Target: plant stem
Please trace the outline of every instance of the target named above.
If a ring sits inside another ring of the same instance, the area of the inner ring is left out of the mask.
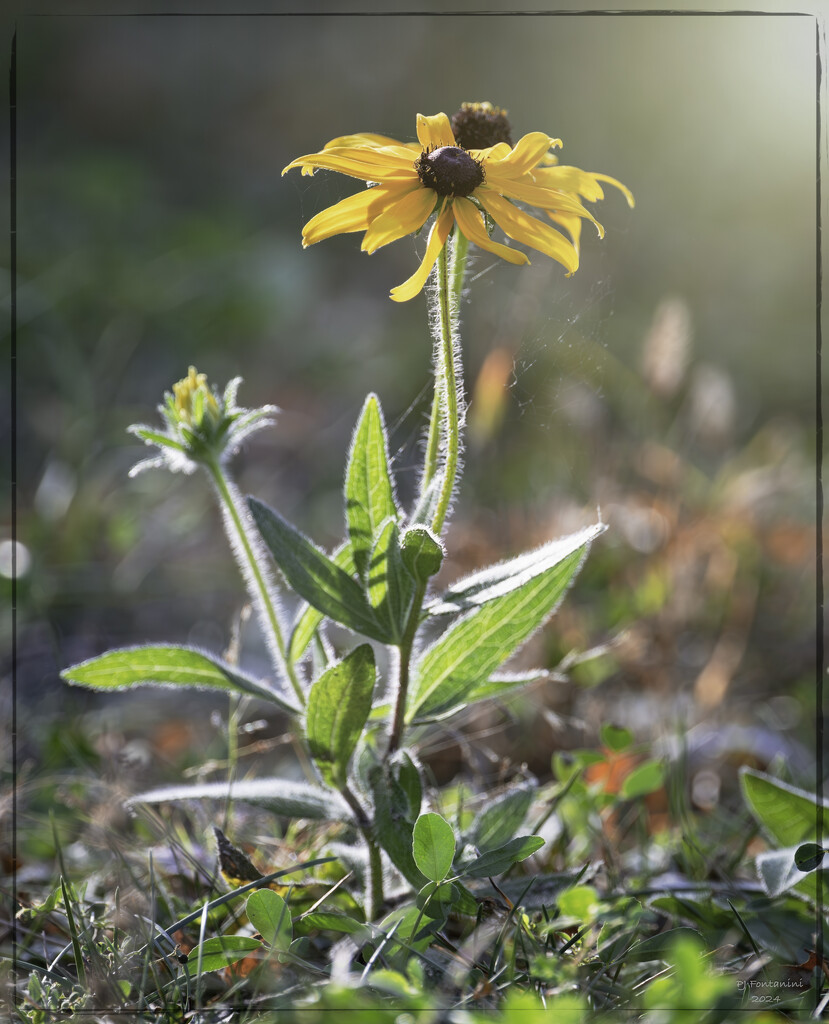
[[[420,619],[420,614],[426,587],[425,582],[417,586],[400,646],[399,654],[398,687],[392,728],[386,753],[387,758],[397,750],[401,743],[404,726],[410,671],[411,655],[415,636]]]
[[[257,539],[253,536],[241,510],[241,497],[235,485],[217,460],[209,460],[205,465],[218,493],[231,546],[236,556],[258,612],[268,646],[279,668],[288,679],[301,706],[305,705],[305,697],[294,668],[287,655],[287,649],[277,613],[275,597],[262,571],[260,560],[264,562],[264,553]]]
[[[435,294],[437,309],[437,350],[435,358],[435,386],[420,490],[423,495],[437,474],[441,450],[443,454],[443,478],[437,506],[431,524],[435,534],[440,535],[451,500],[458,468],[460,444],[460,423],[457,380],[455,370],[455,351],[460,297],[463,287],[469,242],[457,228],[453,237],[451,267],[448,254],[448,246],[444,246],[439,255],[436,270],[437,282]],[[386,758],[399,748],[403,733],[412,651],[426,589],[426,583],[417,586],[400,646],[397,695],[393,721]]]
[[[438,504],[432,522],[432,528],[436,535],[440,536],[451,501],[458,466],[460,445],[460,432],[458,390],[455,369],[455,338],[457,322],[457,297],[451,293],[446,245],[439,255],[437,266],[437,296],[439,320],[439,353],[436,371],[436,391],[438,379],[442,387],[445,415],[441,416],[444,437],[443,442],[444,453],[443,476]]]
[[[424,493],[438,471],[440,450],[445,427],[443,420],[444,403],[442,399],[447,383],[445,368],[445,354],[447,335],[451,343],[457,328],[460,298],[464,282],[468,249],[468,239],[456,228],[452,242],[451,267],[447,267],[447,247],[439,255],[437,274],[437,307],[440,339],[435,361],[435,386],[429,424],[420,492]],[[454,360],[452,368],[454,379]]]

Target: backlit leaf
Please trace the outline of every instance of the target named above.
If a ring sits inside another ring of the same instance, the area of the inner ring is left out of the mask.
[[[308,698],[306,729],[309,747],[325,778],[340,787],[346,780],[348,764],[370,712],[376,673],[373,651],[370,645],[364,644],[351,651],[343,660],[326,671],[312,686]]]
[[[200,689],[217,689],[259,697],[272,703],[292,714],[297,714],[297,709],[279,694],[216,657],[186,646],[174,645],[149,645],[113,650],[66,669],[60,675],[68,683],[96,689],[118,690],[145,685],[172,687],[190,687]]]
[[[360,633],[383,642],[387,641],[387,636],[378,623],[360,585],[331,559],[293,526],[264,504],[253,498],[248,498],[250,509],[257,526],[278,567],[291,587],[310,604],[325,615]]]
[[[413,829],[413,856],[419,870],[430,880],[440,882],[448,875],[455,853],[455,836],[451,825],[439,814],[429,812],[419,816]]]
[[[345,491],[347,524],[356,570],[364,578],[368,570],[370,553],[383,522],[389,518],[397,518],[387,451],[386,433],[379,401],[376,395],[371,394],[367,397],[353,436],[347,465]]]

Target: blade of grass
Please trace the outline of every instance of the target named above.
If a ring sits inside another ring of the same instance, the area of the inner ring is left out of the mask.
[[[64,876],[61,874],[60,881],[64,903],[64,907],[66,914],[69,927],[73,953],[78,974],[78,981],[85,989],[86,985],[86,974],[77,930],[68,891],[65,883]]]

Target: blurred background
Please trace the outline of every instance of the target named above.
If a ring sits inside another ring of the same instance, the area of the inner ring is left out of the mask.
[[[554,668],[569,658],[568,682],[543,684],[509,707],[468,724],[487,764],[507,757],[543,775],[553,751],[594,744],[600,723],[612,720],[641,738],[705,751],[720,780],[698,796],[716,804],[737,763],[770,764],[782,755],[795,782],[813,785],[815,617],[815,22],[803,17],[338,17],[31,17],[18,23],[17,687],[21,766],[25,780],[73,758],[99,771],[103,758],[129,789],[174,777],[225,741],[209,714],[223,702],[149,692],[98,698],[62,685],[59,669],[112,647],[158,640],[224,650],[245,597],[205,480],[157,472],[126,478],[144,450],[124,431],[133,421],[155,423],[162,394],[194,364],[218,385],[242,375],[241,405],[280,405],[279,428],[257,436],[234,462],[238,482],[330,548],[342,538],[342,474],[348,438],[368,389],[382,398],[403,497],[416,480],[418,445],[428,411],[431,349],[423,296],[400,306],[386,296],[413,271],[424,240],[406,239],[367,257],[353,234],[301,250],[301,227],[310,217],[360,186],[340,175],[280,176],[286,163],[341,134],[369,130],[412,141],[417,113],[454,112],[463,101],[489,101],[508,109],[515,138],[538,129],[563,138],[562,162],[616,176],[636,194],[634,212],[611,187],[595,213],[608,232],[602,241],[586,229],[580,269],[573,279],[540,254],[524,269],[475,253],[462,328],[469,423],[465,468],[451,529],[445,580],[601,518],[609,525],[562,609],[520,662]],[[443,735],[430,752],[438,779],[459,769],[458,736]],[[253,625],[245,631],[242,661],[265,671]],[[2,581],[9,588],[10,523],[0,539]],[[11,620],[4,602],[1,637],[9,650]],[[34,801],[54,805],[56,789],[45,788]]]

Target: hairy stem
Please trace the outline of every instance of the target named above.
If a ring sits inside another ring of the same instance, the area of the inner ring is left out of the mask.
[[[301,706],[305,705],[305,697],[294,668],[287,656],[287,649],[277,613],[275,596],[269,586],[260,564],[264,559],[264,554],[258,541],[252,534],[252,525],[245,522],[239,491],[216,459],[205,464],[219,496],[227,532],[259,616],[268,647],[282,672],[288,679]]]
[[[404,727],[408,688],[410,676],[410,666],[412,651],[427,583],[418,584],[400,646],[399,655],[398,686],[392,728],[386,754],[387,758],[397,750],[401,743]]]
[[[445,246],[439,257],[437,267],[437,288],[435,294],[437,309],[438,349],[435,360],[435,386],[429,424],[421,483],[421,494],[425,493],[438,471],[441,449],[448,455],[448,442],[446,424],[444,420],[444,408],[448,399],[446,368],[447,337],[449,341],[449,352],[453,350],[459,315],[459,304],[465,277],[468,248],[468,239],[456,228],[452,239],[451,264]],[[452,366],[452,385],[456,387],[453,361]],[[449,489],[449,500],[454,482],[454,478]],[[457,423],[457,410],[454,417]]]
[[[444,434],[443,445],[443,475],[438,502],[432,522],[432,528],[439,537],[449,510],[461,447],[461,426],[457,401],[457,384],[454,371],[454,331],[457,321],[457,305],[454,295],[449,295],[449,271],[445,245],[439,255],[437,265],[438,341],[439,349],[437,374],[441,382],[446,415],[442,417]]]

